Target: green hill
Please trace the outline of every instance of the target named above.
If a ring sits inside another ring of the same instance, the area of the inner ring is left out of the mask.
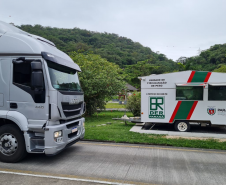
[[[30,33],[43,37],[55,43],[58,48],[63,51],[67,53],[74,51],[82,53],[87,53],[91,51],[95,54],[97,54],[111,62],[118,64],[121,68],[127,65],[135,64],[139,61],[143,61],[149,59],[153,60],[156,66],[157,64],[167,66],[171,69],[174,68],[174,62],[168,59],[162,54],[157,54],[152,51],[149,47],[143,47],[140,43],[132,41],[132,40],[118,35],[113,33],[103,33],[95,32],[77,28],[69,29],[60,28],[44,27],[40,25],[34,25],[36,26],[28,25],[20,25],[19,28]]]
[[[30,33],[41,36],[55,43],[59,49],[69,54],[70,52],[74,51],[85,54],[92,53],[97,54],[106,59],[110,62],[118,64],[123,70],[124,79],[129,83],[139,88],[140,84],[139,80],[136,78],[139,76],[144,76],[152,74],[158,74],[182,70],[214,71],[226,72],[226,44],[221,44],[215,45],[204,51],[198,56],[191,57],[187,59],[184,65],[175,63],[175,62],[169,59],[163,54],[158,54],[152,51],[150,48],[142,46],[140,43],[132,41],[131,39],[112,33],[102,33],[76,28],[70,29],[46,27],[39,25],[31,26],[33,25],[20,25],[19,28]]]
[[[203,50],[199,56],[197,56],[188,58],[185,64],[185,69],[187,70],[191,70],[208,71],[212,71],[222,66],[222,65],[226,65],[226,44],[219,44],[212,46],[208,49],[204,51]]]

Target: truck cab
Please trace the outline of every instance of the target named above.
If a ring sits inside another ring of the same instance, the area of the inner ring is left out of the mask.
[[[84,93],[80,85],[78,74],[81,70],[79,66],[66,54],[56,48],[55,44],[41,37],[27,33],[11,25],[0,21],[0,160],[4,162],[16,162],[24,158],[27,153],[44,153],[47,155],[54,155],[60,152],[65,148],[84,138],[85,130],[84,126],[85,120],[82,116],[85,112]]]

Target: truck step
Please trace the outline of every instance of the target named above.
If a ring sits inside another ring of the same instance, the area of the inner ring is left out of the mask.
[[[31,152],[34,153],[44,153],[44,149],[32,149]]]

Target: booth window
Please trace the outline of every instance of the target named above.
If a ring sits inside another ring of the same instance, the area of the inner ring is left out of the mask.
[[[209,85],[208,88],[208,100],[216,101],[220,101],[224,100],[225,102],[226,98],[226,86],[221,86]]]
[[[176,100],[203,100],[203,86],[176,86]]]

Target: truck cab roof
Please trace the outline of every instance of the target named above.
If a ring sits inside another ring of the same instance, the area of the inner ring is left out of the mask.
[[[33,55],[40,55],[41,57],[41,53],[46,52],[44,53],[49,53],[58,57],[64,59],[64,63],[61,65],[66,65],[65,61],[67,61],[69,67],[71,67],[77,70],[77,71],[81,71],[80,67],[76,64],[74,62],[68,55],[56,48],[55,44],[52,42],[42,37],[37,36],[24,31],[10,24],[0,21],[0,55],[28,55],[26,54]]]

